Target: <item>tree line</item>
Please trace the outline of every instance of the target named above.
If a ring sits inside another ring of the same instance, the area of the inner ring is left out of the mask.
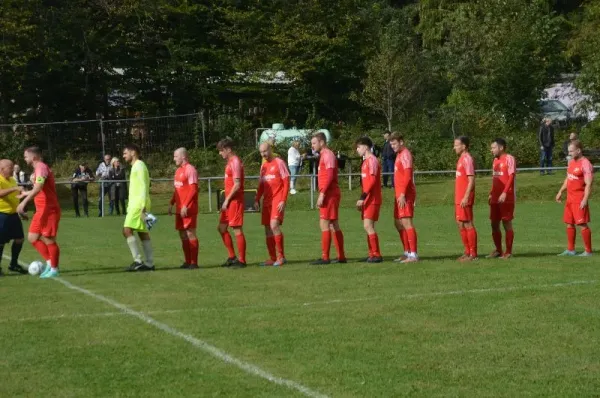
[[[277,122],[300,127],[324,127],[346,125],[388,128],[407,126],[438,132],[451,132],[457,129],[522,128],[536,112],[544,88],[568,72],[593,105],[600,101],[600,0],[187,0],[3,0],[0,4],[0,124],[199,113],[233,118],[241,127],[239,134]]]

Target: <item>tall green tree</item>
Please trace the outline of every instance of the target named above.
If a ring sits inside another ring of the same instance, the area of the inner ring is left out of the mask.
[[[569,43],[569,55],[575,59],[579,68],[579,72],[576,82],[579,88],[586,94],[590,96],[590,100],[589,107],[600,102],[600,53],[598,50],[600,47],[600,0],[592,0],[587,2],[585,8],[583,8],[581,18],[578,22]]]
[[[393,131],[393,122],[406,119],[410,107],[419,103],[423,93],[426,89],[426,84],[428,71],[425,60],[411,26],[406,19],[393,21],[385,28],[380,36],[377,52],[368,60],[366,70],[366,77],[363,81],[363,91],[358,93],[353,93],[352,98],[358,100],[361,104],[385,117],[388,130]]]

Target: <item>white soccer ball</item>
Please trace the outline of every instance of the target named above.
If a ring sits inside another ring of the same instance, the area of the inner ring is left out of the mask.
[[[43,263],[39,261],[34,261],[29,265],[28,270],[29,274],[34,276],[40,274],[42,271],[44,267]]]

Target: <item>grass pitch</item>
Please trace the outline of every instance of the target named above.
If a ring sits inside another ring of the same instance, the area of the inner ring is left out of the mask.
[[[596,396],[600,390],[600,328],[599,303],[600,263],[596,258],[556,258],[566,244],[561,205],[551,202],[561,177],[518,176],[526,201],[517,204],[515,257],[508,261],[483,259],[466,265],[454,261],[463,249],[454,223],[450,181],[424,181],[418,186],[420,199],[415,218],[423,261],[405,266],[388,261],[377,265],[354,263],[316,267],[306,264],[320,255],[317,211],[305,210],[308,199],[305,194],[293,198],[284,225],[288,265],[280,269],[251,266],[240,271],[217,267],[227,256],[216,230],[217,214],[200,214],[199,227],[201,271],[177,270],[182,258],[172,219],[162,214],[153,234],[157,272],[130,275],[121,271],[131,260],[120,232],[122,217],[74,219],[66,211],[60,227],[62,281],[98,295],[94,298],[57,281],[12,275],[0,278],[0,396],[273,396],[474,396]],[[366,256],[366,242],[359,214],[350,207],[358,193],[346,193],[341,218],[349,258],[356,259]],[[385,203],[378,229],[384,258],[389,261],[400,254],[401,246],[393,226],[390,191],[386,191]],[[255,265],[267,256],[258,214],[247,214],[245,226],[249,263]],[[476,212],[481,255],[492,251],[485,201],[485,179],[481,181]],[[200,340],[251,366],[244,370],[198,347]],[[295,386],[277,384],[251,372],[259,368],[277,378],[295,382]],[[167,195],[154,197],[156,213],[164,212]],[[28,263],[38,257],[28,245],[21,256]],[[597,247],[599,234],[591,223]],[[592,203],[593,219],[600,207]]]

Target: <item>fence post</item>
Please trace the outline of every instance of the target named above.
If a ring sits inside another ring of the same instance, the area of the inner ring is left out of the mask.
[[[211,178],[208,178],[208,200],[209,212],[212,212],[212,191],[211,182]]]
[[[350,160],[348,164],[349,166],[349,174],[348,179],[349,191],[353,190],[352,189],[352,164]]]
[[[105,216],[104,205],[104,183],[102,182],[100,182],[101,186],[101,198],[100,202],[101,208],[101,217],[103,217]]]
[[[102,119],[99,119],[100,129],[101,138],[102,152],[101,156],[103,157],[106,153],[105,143],[104,124]]]

